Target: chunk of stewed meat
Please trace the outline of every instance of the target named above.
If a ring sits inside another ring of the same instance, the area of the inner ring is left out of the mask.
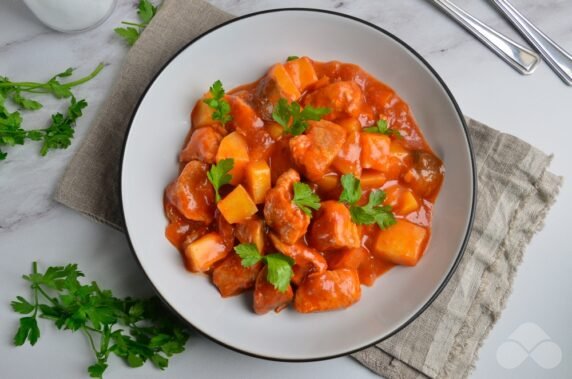
[[[285,292],[281,292],[276,289],[273,284],[269,283],[267,279],[267,269],[265,266],[259,273],[255,282],[253,306],[254,310],[257,314],[264,314],[272,310],[278,312],[287,307],[293,298],[293,291],[291,286],[289,285]]]
[[[189,140],[186,145],[182,150],[179,156],[179,161],[185,163],[195,159],[209,164],[215,163],[215,159],[218,148],[223,136],[223,134],[214,127],[207,126],[200,128],[193,132]]]
[[[331,251],[343,248],[356,248],[360,246],[360,236],[357,225],[352,222],[351,215],[348,208],[343,204],[337,201],[326,201],[321,203],[321,206],[316,215],[312,224],[309,235],[309,241],[311,246],[321,251]]]
[[[242,260],[236,253],[232,252],[213,270],[212,279],[215,286],[216,286],[223,297],[233,296],[245,291],[253,287],[258,274],[262,267],[262,261],[250,267],[244,267],[242,264]]]
[[[333,161],[344,144],[346,137],[346,131],[340,126],[328,121],[320,120],[322,121],[310,121],[307,134],[300,135],[295,137],[290,140],[290,144],[291,156],[296,164],[311,181],[317,181],[325,175]]]
[[[311,105],[315,107],[327,107],[332,111],[323,118],[329,120],[333,120],[344,117],[350,117],[359,118],[364,109],[365,103],[363,94],[358,84],[352,81],[338,81],[320,88],[306,96],[304,101],[304,105]]]
[[[293,268],[294,274],[292,281],[295,284],[300,284],[308,274],[321,273],[327,270],[328,266],[325,258],[316,250],[302,243],[298,242],[291,245],[286,244],[279,239],[275,234],[270,234],[270,240],[275,248],[281,253],[293,259],[295,263]]]
[[[184,217],[190,220],[199,221],[209,223],[213,220],[213,216],[215,207],[215,197],[214,190],[207,178],[208,165],[194,159],[186,164],[173,186],[169,186],[166,195],[170,201]]]
[[[345,268],[325,272],[321,274],[311,275],[307,277],[297,290],[294,305],[295,309],[301,313],[305,313],[334,310],[348,307],[358,301],[361,296],[361,291],[359,277],[357,271]]]
[[[283,241],[288,244],[292,244],[299,240],[306,232],[311,218],[306,214],[292,202],[293,194],[293,184],[300,181],[300,176],[295,170],[291,169],[282,174],[278,179],[275,186],[267,192],[264,210],[264,216],[267,224],[278,236]]]

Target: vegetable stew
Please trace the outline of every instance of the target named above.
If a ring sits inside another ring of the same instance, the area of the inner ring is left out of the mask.
[[[186,267],[191,272],[208,274],[223,297],[235,296],[253,288],[253,304],[255,313],[277,312],[292,304],[295,310],[303,313],[334,310],[348,307],[360,300],[362,284],[371,286],[378,277],[396,265],[413,266],[421,259],[430,237],[432,208],[443,180],[444,168],[423,137],[407,104],[390,88],[355,65],[336,61],[321,63],[306,57],[289,57],[286,62],[273,65],[258,81],[225,92],[222,82],[216,81],[196,104],[191,112],[191,128],[179,154],[180,172],[177,178],[165,188],[164,205],[168,223],[165,236],[180,252]]]

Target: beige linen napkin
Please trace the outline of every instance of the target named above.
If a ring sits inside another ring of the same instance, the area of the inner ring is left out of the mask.
[[[478,203],[474,228],[465,254],[454,276],[436,300],[417,320],[389,339],[352,356],[378,374],[388,378],[402,378],[435,377],[462,378],[468,375],[476,358],[477,350],[499,316],[510,293],[513,278],[525,247],[535,232],[541,228],[544,217],[555,199],[561,182],[560,178],[547,171],[550,157],[526,143],[512,136],[503,134],[468,118],[469,131],[475,147],[478,176]],[[121,230],[123,226],[119,197],[119,167],[123,142],[130,118],[138,100],[149,82],[166,61],[189,41],[210,28],[233,17],[200,0],[165,0],[159,12],[129,52],[108,98],[79,150],[72,160],[55,193],[55,199],[61,203]]]

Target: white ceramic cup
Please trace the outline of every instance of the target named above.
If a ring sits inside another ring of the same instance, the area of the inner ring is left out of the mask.
[[[39,20],[47,26],[55,30],[68,33],[85,31],[93,28],[104,22],[111,14],[115,7],[117,0],[22,0]]]

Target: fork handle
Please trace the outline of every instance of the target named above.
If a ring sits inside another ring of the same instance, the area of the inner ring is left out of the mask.
[[[572,85],[572,56],[542,32],[525,17],[507,0],[491,0],[505,16],[520,32],[540,53],[549,65],[567,85]]]
[[[466,12],[448,0],[433,0],[434,3],[458,22],[500,57],[508,63],[519,72],[523,74],[531,74],[541,60],[536,53],[512,40],[483,23]]]

